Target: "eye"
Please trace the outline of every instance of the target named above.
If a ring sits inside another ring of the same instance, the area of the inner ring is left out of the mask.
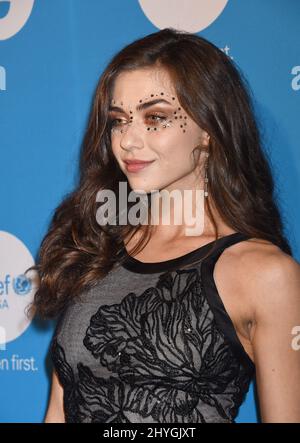
[[[165,121],[167,117],[159,114],[151,114],[146,117],[147,122],[150,122],[151,125],[154,125],[160,122]]]
[[[121,120],[123,119],[114,118],[116,119],[111,119],[109,122],[109,124],[111,128],[120,126],[127,123],[125,122],[127,121]],[[123,123],[121,122],[123,121]]]

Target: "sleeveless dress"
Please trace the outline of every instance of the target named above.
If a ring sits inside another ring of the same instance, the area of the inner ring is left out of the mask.
[[[58,319],[50,345],[50,356],[64,391],[63,402],[66,422],[132,423],[233,423],[255,373],[255,366],[245,350],[237,335],[232,321],[225,309],[215,284],[213,274],[215,263],[225,248],[251,237],[236,231],[207,244],[182,256],[162,262],[148,263],[141,262],[125,252],[126,260],[120,265],[114,268],[94,286],[84,291],[63,310]],[[213,245],[215,250],[204,257]]]

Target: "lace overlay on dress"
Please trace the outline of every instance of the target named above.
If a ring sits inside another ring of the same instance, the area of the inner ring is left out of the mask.
[[[248,390],[254,371],[254,365],[246,359],[241,358],[226,331],[222,330],[204,290],[200,264],[189,269],[170,271],[148,276],[150,284],[142,291],[129,289],[133,278],[132,273],[125,269],[116,270],[108,277],[103,290],[101,284],[85,299],[88,294],[83,294],[83,304],[72,312],[72,305],[60,318],[51,342],[51,356],[60,381],[64,389],[64,406],[66,422],[138,423],[184,423],[233,422]],[[85,326],[80,333],[72,331],[79,325],[83,325],[85,320]],[[85,312],[86,307],[92,299],[95,307]],[[114,292],[118,287],[119,299],[114,301]],[[121,282],[113,283],[123,276],[125,290]],[[142,280],[145,276],[136,274],[134,278]],[[101,291],[107,295],[101,304]],[[68,360],[67,354],[71,355],[74,349],[74,356]]]

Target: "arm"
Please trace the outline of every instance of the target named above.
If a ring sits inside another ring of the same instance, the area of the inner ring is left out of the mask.
[[[247,280],[247,288],[244,288],[253,304],[254,312],[254,326],[251,331],[251,338],[256,368],[256,379],[262,423],[271,423],[300,422],[300,348],[300,340],[296,341],[295,329],[299,337],[300,324],[300,266],[294,259],[283,253],[269,255],[262,261],[251,265],[249,271],[252,278]]]
[[[65,423],[65,419],[63,407],[63,389],[59,381],[55,370],[53,370],[51,391],[49,404],[44,423]]]

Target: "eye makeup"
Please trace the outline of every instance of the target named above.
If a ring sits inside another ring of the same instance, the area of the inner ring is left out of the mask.
[[[158,131],[164,128],[170,127],[172,124],[172,120],[169,115],[170,114],[166,115],[161,112],[157,111],[148,111],[143,118],[143,127],[148,131]],[[110,128],[113,133],[119,132],[123,133],[129,125],[131,125],[133,121],[133,117],[130,117],[129,120],[122,118],[110,116]]]
[[[185,134],[187,125],[187,117],[182,108],[178,103],[175,96],[169,94],[164,92],[150,94],[149,96],[139,99],[136,109],[138,111],[148,110],[145,114],[143,126],[147,132],[155,132],[174,126],[179,127]],[[133,121],[133,110],[130,108],[127,113],[123,108],[123,101],[118,102],[113,99],[109,109],[109,125],[112,134],[117,133],[124,133],[129,125],[131,125]],[[161,107],[162,111],[156,110],[150,111],[149,108],[154,106],[165,105],[166,103],[169,109],[165,110],[163,106]],[[125,118],[119,116],[120,112],[122,114],[126,113],[129,117],[129,119]],[[172,109],[168,106],[171,105]]]

